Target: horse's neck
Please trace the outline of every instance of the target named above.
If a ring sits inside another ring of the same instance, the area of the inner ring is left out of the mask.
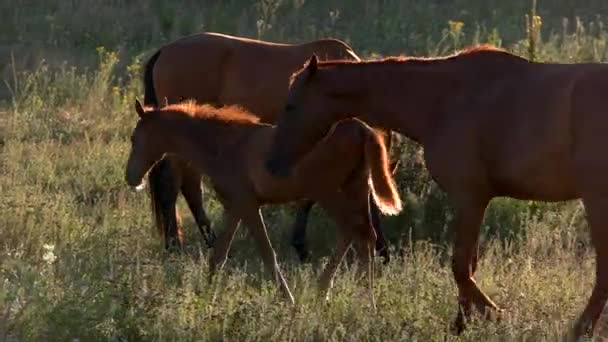
[[[174,137],[174,143],[172,146],[172,150],[167,152],[176,154],[192,162],[204,173],[210,176],[224,171],[219,169],[225,166],[226,162],[238,158],[240,151],[240,144],[257,129],[258,124],[236,124],[201,122],[187,122],[183,121],[169,124],[164,128],[168,135]]]
[[[440,68],[428,68],[428,66],[416,66],[408,67],[396,63],[387,65],[367,66],[356,71],[357,75],[353,75],[357,80],[345,78],[345,88],[357,87],[348,91],[357,95],[361,100],[353,102],[355,106],[350,111],[358,113],[369,125],[395,130],[414,140],[422,143],[431,132],[437,111],[445,97],[455,90],[454,86],[459,83],[459,76]]]

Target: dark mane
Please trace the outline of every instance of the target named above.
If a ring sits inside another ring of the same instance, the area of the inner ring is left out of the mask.
[[[328,67],[351,64],[367,64],[372,65],[376,64],[393,63],[438,61],[458,59],[466,57],[469,58],[474,56],[485,55],[503,56],[505,57],[527,61],[526,59],[511,53],[501,48],[496,47],[492,45],[477,45],[475,46],[470,46],[453,54],[444,56],[428,57],[395,56],[391,56],[376,60],[368,60],[359,62],[350,60],[341,60],[319,61],[318,66],[320,67]]]
[[[192,100],[188,100],[177,104],[171,104],[159,109],[157,113],[161,114],[170,112],[171,117],[177,117],[181,115],[189,118],[209,120],[229,124],[233,123],[238,124],[255,124],[259,123],[259,118],[237,105],[227,105],[219,108],[206,104],[198,104]]]

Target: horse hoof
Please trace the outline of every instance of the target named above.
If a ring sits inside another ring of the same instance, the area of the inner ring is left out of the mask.
[[[382,257],[383,259],[383,265],[387,265],[390,261],[390,255],[388,251],[388,248],[384,247],[376,249],[376,255]]]
[[[298,253],[298,257],[301,263],[305,263],[308,262],[309,258],[309,252],[307,251],[299,251]]]
[[[292,245],[295,249],[299,259],[301,263],[305,263],[308,261],[310,253],[309,254],[308,248],[307,248],[305,243],[294,242]]]
[[[502,317],[505,312],[505,310],[500,308],[490,308],[492,309],[487,309],[483,317],[487,321],[492,321],[496,323],[501,322],[503,318],[504,317]]]
[[[390,262],[390,255],[387,250],[388,249],[385,249],[381,252],[380,256],[384,257],[383,258],[383,264],[386,265]]]
[[[456,318],[453,322],[450,328],[450,331],[453,335],[458,336],[462,334],[466,328],[465,320],[462,314],[460,313],[459,313]]]
[[[215,233],[210,226],[207,226],[208,234],[205,240],[208,247],[209,248],[213,248],[215,244],[217,238]]]
[[[565,341],[591,341],[593,338],[593,329],[590,323],[580,320],[575,323],[573,327],[568,331],[565,337]]]

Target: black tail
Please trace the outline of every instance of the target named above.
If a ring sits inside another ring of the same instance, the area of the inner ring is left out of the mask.
[[[144,105],[157,107],[159,105],[154,86],[153,72],[155,64],[161,52],[161,49],[149,58],[144,68]]]
[[[149,188],[151,199],[151,207],[154,217],[155,224],[158,231],[161,236],[165,236],[166,232],[169,228],[165,226],[165,220],[163,210],[163,197],[169,189],[163,182],[167,182],[171,172],[171,168],[168,161],[164,159],[154,165],[148,176]],[[144,67],[144,105],[158,107],[159,105],[154,85],[153,70],[161,51],[159,50],[149,58]],[[176,230],[180,236],[182,229],[179,214],[176,209]]]

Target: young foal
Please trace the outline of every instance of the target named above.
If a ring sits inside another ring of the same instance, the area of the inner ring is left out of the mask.
[[[144,85],[145,91],[144,104],[148,106],[160,106],[158,99],[168,98],[170,103],[177,103],[186,98],[202,103],[221,105],[237,104],[258,116],[261,122],[273,123],[280,112],[288,92],[289,76],[295,71],[314,53],[322,59],[340,59],[355,60],[359,59],[348,44],[336,39],[320,39],[301,44],[280,44],[210,32],[206,32],[178,39],[163,46],[151,56],[145,66]],[[176,242],[181,244],[181,230],[176,204],[178,193],[182,192],[200,230],[207,231],[205,238],[209,246],[213,238],[209,220],[203,208],[202,200],[201,177],[188,163],[171,155],[155,165],[149,175],[152,208],[158,230],[165,233],[165,241],[167,248]],[[299,206],[293,230],[292,244],[303,262],[307,257],[306,232],[307,218],[314,202],[306,201]],[[389,258],[376,209],[374,205],[372,213],[378,236],[377,248],[387,263]],[[386,145],[390,150],[390,134]]]
[[[588,303],[574,328],[576,336],[593,331],[608,297],[608,197],[608,159],[604,151],[608,143],[608,101],[605,94],[608,87],[608,66],[599,64],[569,65],[534,63],[494,47],[476,47],[452,56],[439,58],[390,58],[380,61],[358,62],[317,62],[315,57],[294,76],[284,116],[279,121],[267,168],[275,175],[287,175],[292,164],[308,151],[335,121],[359,114],[368,114],[367,120],[370,124],[397,131],[419,142],[424,148],[426,165],[433,178],[447,193],[456,211],[456,217],[452,224],[454,239],[453,272],[458,289],[460,307],[455,326],[458,332],[462,331],[473,304],[478,310],[497,309],[495,303],[479,289],[474,279],[477,263],[477,248],[479,231],[486,207],[491,199],[499,196],[542,201],[561,201],[582,198],[588,217],[593,245],[597,255],[595,286]]]
[[[235,107],[214,108],[208,105],[198,106],[191,101],[158,109],[145,110],[137,100],[136,110],[140,117],[132,136],[132,147],[127,166],[126,179],[130,186],[139,186],[144,176],[165,154],[176,155],[188,161],[202,173],[208,176],[224,208],[224,230],[218,239],[210,261],[210,275],[214,274],[219,263],[223,264],[240,220],[244,222],[257,243],[264,262],[287,298],[293,302],[293,297],[281,273],[260,212],[261,205],[307,199],[316,200],[339,225],[338,247],[320,278],[320,294],[327,295],[336,270],[350,244],[354,241],[360,257],[367,266],[371,298],[373,304],[371,261],[376,236],[370,221],[368,198],[371,193],[381,211],[386,214],[395,214],[401,210],[401,202],[388,167],[387,153],[382,139],[370,128],[359,120],[351,120],[337,125],[333,132],[299,162],[292,177],[277,179],[268,174],[262,164],[275,130],[274,126],[259,123],[257,118]]]

